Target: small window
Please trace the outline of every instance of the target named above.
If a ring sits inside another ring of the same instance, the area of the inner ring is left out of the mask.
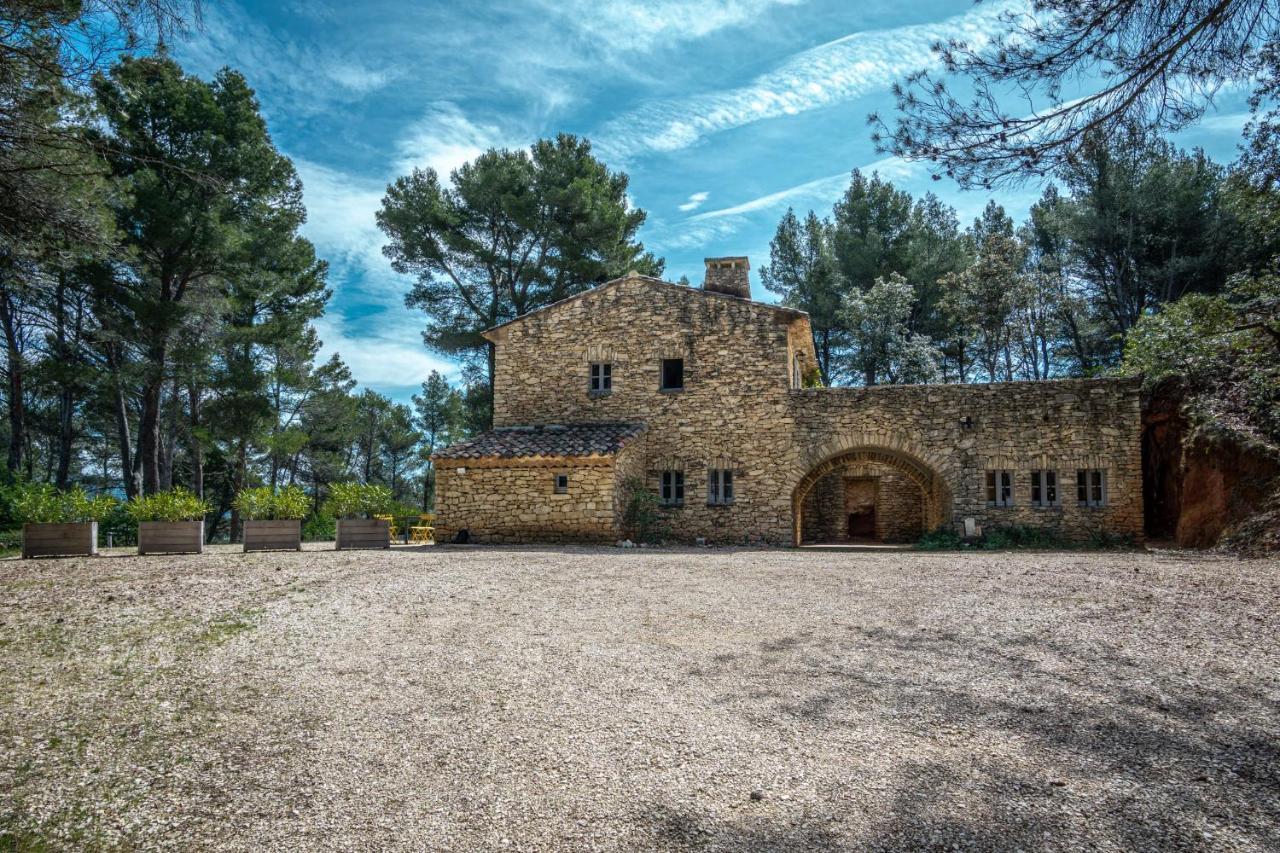
[[[596,393],[602,393],[611,391],[612,385],[612,364],[608,362],[590,363],[590,374],[589,391]]]
[[[663,505],[670,506],[681,506],[684,502],[684,471],[668,470],[661,473],[660,500]]]
[[[1059,496],[1057,472],[1052,470],[1032,470],[1031,475],[1031,502],[1033,506],[1046,507],[1061,506],[1061,501]]]
[[[661,365],[661,390],[680,390],[684,388],[684,371],[683,359],[663,359]]]
[[[729,469],[708,469],[708,484],[707,501],[709,505],[722,505],[734,503],[734,484],[733,471]]]
[[[1106,471],[1101,469],[1077,469],[1077,498],[1079,506],[1101,507],[1107,504]]]
[[[988,506],[1005,507],[1013,505],[1013,472],[1008,470],[987,470],[986,475],[986,502]]]
[[[558,494],[563,494],[567,493],[568,489],[569,478],[568,474],[556,474],[554,480],[554,491]]]

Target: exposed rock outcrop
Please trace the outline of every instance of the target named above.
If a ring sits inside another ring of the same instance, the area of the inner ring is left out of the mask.
[[[1280,508],[1277,504],[1280,481],[1280,456],[1271,447],[1203,418],[1196,418],[1192,411],[1194,401],[1185,385],[1175,378],[1158,384],[1145,402],[1143,420],[1143,462],[1147,533],[1149,537],[1171,539],[1182,547],[1205,548],[1223,545],[1242,551],[1265,551],[1280,548]]]

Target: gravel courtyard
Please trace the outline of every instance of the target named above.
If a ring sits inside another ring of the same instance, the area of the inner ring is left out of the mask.
[[[397,548],[393,551],[244,555],[225,548],[203,556],[0,562],[0,849],[788,850],[792,849],[1277,850],[1280,838],[1280,563],[1177,554],[885,553],[693,550]]]

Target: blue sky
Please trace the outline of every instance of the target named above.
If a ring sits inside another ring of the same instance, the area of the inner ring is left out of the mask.
[[[421,344],[422,315],[402,306],[408,282],[390,271],[373,218],[388,181],[418,165],[446,172],[490,146],[517,147],[562,131],[585,135],[606,163],[629,174],[631,200],[650,214],[640,238],[667,261],[667,277],[701,281],[703,256],[748,254],[755,268],[767,262],[769,241],[786,206],[828,213],[855,168],[878,172],[914,194],[937,192],[968,223],[990,194],[962,192],[946,181],[932,182],[924,165],[883,158],[871,144],[865,118],[872,112],[892,113],[891,84],[916,68],[936,66],[929,44],[953,36],[978,45],[995,30],[995,15],[1021,0],[996,0],[976,6],[966,0],[919,0],[907,4],[842,0],[493,0],[484,4],[399,0],[261,2],[257,0],[214,0],[206,3],[204,29],[173,51],[189,70],[207,77],[226,64],[241,70],[257,91],[276,144],[294,161],[303,179],[309,218],[305,231],[331,265],[332,304],[318,326],[327,353],[339,351],[361,384],[406,401],[433,367],[453,374],[456,367]],[[1230,94],[1199,127],[1179,135],[1179,144],[1202,146],[1219,161],[1233,160],[1247,112],[1242,94]],[[1029,186],[994,194],[1020,220],[1041,189]],[[767,297],[752,272],[756,298]]]

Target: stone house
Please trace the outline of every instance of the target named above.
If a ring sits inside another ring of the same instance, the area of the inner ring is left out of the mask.
[[[750,300],[747,258],[710,258],[701,289],[631,274],[486,331],[495,348],[494,430],[435,453],[437,537],[447,542],[463,529],[474,542],[614,541],[627,535],[622,518],[635,487],[655,494],[669,537],[690,542],[793,544],[857,540],[908,542],[941,525],[969,529],[1016,524],[1052,529],[1067,538],[1083,540],[1100,533],[1141,539],[1143,525],[1139,387],[1136,381],[1108,379],[853,388],[805,387],[805,375],[816,360],[808,315],[795,309]]]

